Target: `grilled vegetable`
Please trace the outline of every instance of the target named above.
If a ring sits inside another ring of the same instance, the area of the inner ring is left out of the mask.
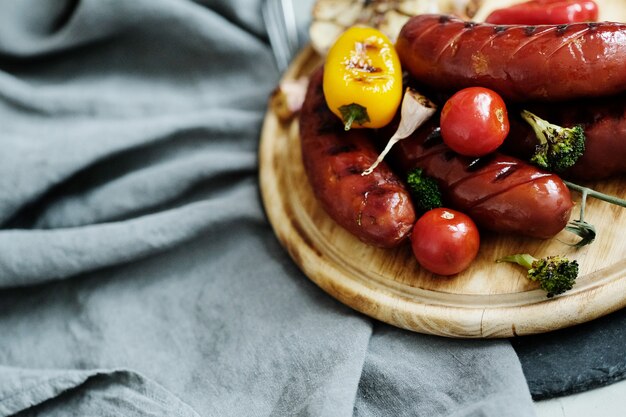
[[[531,162],[542,168],[555,172],[560,173],[573,166],[583,154],[585,150],[585,135],[581,126],[575,126],[571,128],[564,128],[560,126],[552,124],[525,110],[521,114],[522,118],[530,124],[536,134],[538,142],[535,153],[531,158]]]
[[[342,119],[346,130],[355,127],[379,128],[388,124],[395,115],[402,97],[402,73],[397,55],[393,46],[387,37],[376,29],[364,27],[353,27],[344,32],[329,51],[324,67],[323,89],[326,102],[330,110]]]
[[[515,263],[528,269],[528,278],[539,283],[541,288],[547,292],[547,297],[549,298],[569,290],[572,288],[578,275],[579,267],[577,261],[571,261],[565,257],[557,256],[551,256],[541,259],[537,259],[529,254],[517,254],[502,258],[497,260],[497,262],[506,262]]]

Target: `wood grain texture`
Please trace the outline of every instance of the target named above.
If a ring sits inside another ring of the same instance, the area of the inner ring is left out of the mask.
[[[420,268],[412,255],[409,244],[393,250],[375,248],[362,243],[331,220],[318,204],[311,190],[302,165],[297,120],[283,125],[269,107],[263,126],[259,153],[261,193],[268,217],[279,240],[305,274],[326,292],[343,303],[367,315],[393,325],[414,331],[451,337],[483,338],[504,337],[545,332],[585,322],[609,313],[626,306],[626,240],[622,237],[626,228],[626,209],[591,199],[587,203],[586,219],[597,227],[598,237],[592,245],[576,250],[560,242],[573,240],[568,233],[563,232],[553,239],[545,241],[527,238],[483,233],[478,257],[469,269],[453,277],[438,277]],[[548,300],[544,291],[528,280],[523,269],[514,265],[494,263],[495,259],[509,254],[526,252],[541,257],[558,254],[579,260],[580,276],[573,290]],[[285,75],[287,79],[309,74],[319,62],[319,57],[308,47],[299,55]],[[608,182],[589,184],[596,190],[625,197],[626,182],[623,178]],[[574,200],[578,200],[580,195],[573,193]],[[575,206],[573,219],[579,212]]]

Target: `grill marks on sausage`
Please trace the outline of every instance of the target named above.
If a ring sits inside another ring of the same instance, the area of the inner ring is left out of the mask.
[[[502,181],[511,175],[516,171],[519,169],[519,165],[510,165],[503,168],[503,169],[498,172],[494,178],[493,182],[500,182]]]
[[[572,25],[567,24],[555,26],[544,26],[539,28],[536,26],[517,27],[522,30],[527,39],[518,45],[511,55],[512,58],[521,53],[523,53],[525,48],[539,41],[544,37],[553,36],[562,38],[562,42],[554,46],[554,49],[544,54],[548,59],[562,48],[572,46],[576,47],[579,39],[586,35],[591,29],[587,26],[583,27],[579,30],[570,34],[566,34]],[[486,47],[491,47],[495,38],[499,35],[503,34],[511,29],[517,29],[513,26],[493,26],[493,34],[486,37],[485,41],[478,50],[482,53]]]
[[[578,54],[581,58],[581,64],[585,63],[586,59],[582,51],[580,51],[581,45],[581,39],[590,31],[589,28],[585,27],[578,31],[565,36],[565,32],[567,29],[567,27],[559,33],[559,26],[556,30],[558,36],[560,36],[563,38],[563,42],[558,46],[549,54],[546,56],[549,58],[563,48],[568,47],[574,48],[578,50]],[[568,26],[567,24],[562,26]]]
[[[332,134],[342,127],[340,120],[332,113],[326,104],[323,92],[322,85],[315,89],[315,102],[319,104],[313,109],[317,123],[316,123],[315,127],[318,135]]]
[[[568,28],[570,26],[567,24],[561,24],[563,25],[558,25],[556,28],[556,34],[559,36],[563,35]]]
[[[536,32],[537,28],[536,26],[526,26],[524,29],[524,31],[525,35],[529,37],[533,35]]]
[[[519,163],[515,162],[503,162],[495,160],[496,154],[492,154],[471,160],[465,169],[466,175],[461,178],[457,181],[448,185],[452,190],[462,185],[465,181],[469,181],[476,176],[481,176],[487,179],[486,183],[495,184],[503,181],[508,177],[518,171],[520,167]],[[491,198],[498,194],[491,193],[487,198],[477,201],[476,204],[482,203],[487,199]],[[512,183],[511,186],[516,186],[518,183]],[[466,158],[456,155],[462,160]]]
[[[339,144],[334,146],[333,146],[327,150],[327,154],[334,156],[343,153],[351,152],[356,150],[357,149],[355,145],[353,144]]]
[[[450,150],[446,150],[440,154],[442,156],[444,160],[448,161],[448,162],[456,158],[458,155],[454,152]]]
[[[498,232],[513,233],[542,238],[552,237],[564,227],[571,211],[572,204],[568,189],[557,176],[540,170],[520,160],[497,153],[479,158],[469,158],[451,152],[443,143],[427,146],[427,137],[436,138],[440,136],[433,126],[424,126],[412,137],[399,143],[393,154],[401,169],[408,170],[418,167],[440,184],[445,204],[469,214],[482,227]]]
[[[408,191],[403,183],[384,162],[369,176],[361,176],[362,172],[373,163],[378,154],[375,145],[364,129],[353,129],[346,133],[339,119],[327,108],[322,90],[323,69],[319,68],[311,77],[307,94],[300,113],[300,139],[302,160],[307,177],[315,196],[329,216],[341,226],[366,243],[382,247],[395,247],[408,237],[415,219],[415,213]]]
[[[470,172],[474,172],[484,168],[485,167],[493,161],[494,155],[493,153],[488,155],[477,158],[471,161],[470,162],[467,166],[467,170]]]
[[[442,144],[443,140],[441,135],[441,131],[440,127],[436,127],[430,132],[424,141],[421,146],[425,149],[431,148],[431,147]]]
[[[564,25],[496,25],[468,22],[449,16],[421,15],[412,18],[404,25],[395,44],[403,66],[418,82],[443,91],[454,91],[477,84],[498,91],[506,100],[523,102],[535,100],[562,101],[578,98],[600,97],[626,91],[626,73],[623,69],[623,63],[626,56],[626,43],[620,41],[626,38],[626,24],[604,22],[595,24],[575,23]]]

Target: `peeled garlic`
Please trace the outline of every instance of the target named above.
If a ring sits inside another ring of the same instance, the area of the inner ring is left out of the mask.
[[[364,176],[369,175],[380,163],[397,142],[408,137],[413,133],[436,112],[437,106],[426,97],[411,88],[407,88],[401,105],[401,119],[398,127],[395,133],[389,140],[385,148],[378,157],[376,161],[367,169],[361,174]]]

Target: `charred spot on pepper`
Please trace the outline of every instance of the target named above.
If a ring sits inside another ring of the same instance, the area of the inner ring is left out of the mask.
[[[591,30],[595,30],[599,27],[599,23],[597,22],[588,22],[587,25],[588,29]]]
[[[444,15],[443,15],[439,17],[439,22],[440,24],[444,24],[450,21],[450,16]]]
[[[376,45],[370,42],[355,42],[355,46],[354,55],[350,57],[346,64],[346,68],[354,70],[361,71],[368,73],[378,73],[383,71],[383,68],[372,66],[367,55],[368,52],[377,52],[381,49]]]
[[[469,29],[473,29],[477,24],[478,23],[471,21],[469,21],[464,23],[464,28]]]
[[[508,28],[505,26],[497,25],[499,26],[494,26],[493,31],[494,29],[494,33],[499,34],[505,32]]]
[[[358,71],[362,71],[368,73],[378,73],[384,71],[379,67],[375,67],[365,62],[360,61],[358,62],[354,62],[353,64],[352,60],[347,66],[348,69],[353,69]],[[363,82],[367,80],[360,77],[355,77],[355,81]]]
[[[380,51],[380,50],[379,46],[373,43],[369,42],[364,42],[363,41],[362,46],[366,51],[371,52],[376,52]]]

